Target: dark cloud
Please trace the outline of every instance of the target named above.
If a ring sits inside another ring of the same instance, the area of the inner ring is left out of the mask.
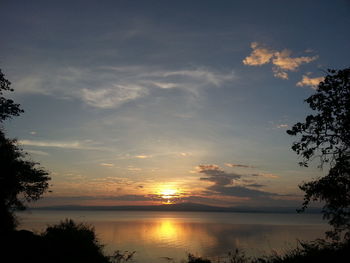
[[[241,175],[234,173],[228,173],[221,169],[219,166],[215,165],[199,165],[197,168],[198,172],[206,175],[206,177],[201,177],[200,180],[203,180],[212,182],[218,185],[231,185],[235,179],[236,180],[241,179]]]
[[[228,163],[224,164],[228,167],[235,168],[255,168],[254,166],[242,164]]]
[[[100,199],[104,200],[108,200],[125,201],[148,201],[153,200],[150,197],[142,195],[121,195],[119,196],[110,196],[102,198]]]
[[[265,185],[256,183],[253,183],[245,185],[246,187],[250,187],[257,188],[265,187]]]
[[[265,197],[278,196],[278,194],[252,189],[250,189],[244,186],[223,186],[215,184],[211,186],[207,187],[208,193],[214,193],[229,196],[243,197],[256,198]]]
[[[250,175],[243,175],[235,173],[228,173],[226,172],[218,166],[213,164],[207,165],[199,165],[197,168],[198,173],[205,174],[207,177],[200,177],[200,181],[201,180],[209,181],[215,184],[207,187],[205,193],[208,195],[218,194],[220,195],[242,197],[256,198],[278,196],[278,194],[273,193],[250,188],[261,188],[265,186],[261,184],[257,183],[253,180],[249,179],[242,179],[242,177]],[[253,174],[252,177],[263,176],[260,174]],[[249,166],[244,165],[240,165],[246,168]]]

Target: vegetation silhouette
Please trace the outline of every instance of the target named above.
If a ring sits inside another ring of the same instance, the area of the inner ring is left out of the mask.
[[[3,92],[9,91],[12,92],[13,90],[10,86],[11,84],[0,70],[0,165],[1,169],[0,178],[0,212],[1,216],[0,227],[0,233],[14,230],[17,224],[15,219],[14,210],[25,210],[25,203],[37,200],[48,190],[48,181],[51,179],[46,171],[38,166],[39,164],[28,159],[25,152],[18,146],[16,139],[10,139],[6,138],[2,124],[6,120],[18,115],[23,112],[19,104],[15,104],[13,100],[3,97]]]
[[[329,170],[328,175],[300,185],[299,188],[305,192],[303,205],[300,211],[304,211],[311,201],[321,201],[325,203],[322,210],[324,217],[334,229],[330,231],[326,235],[336,241],[342,238],[346,239],[350,239],[350,67],[342,70],[328,70],[328,74],[323,81],[319,83],[316,93],[305,100],[316,114],[307,116],[304,123],[297,122],[287,133],[293,136],[300,136],[300,139],[292,144],[292,149],[303,158],[299,165],[307,167],[309,162],[318,157],[321,169],[327,163]]]
[[[103,249],[104,247],[97,238],[94,228],[88,224],[76,223],[73,220],[67,219],[58,224],[50,226],[41,234],[36,234],[26,230],[14,231],[12,235],[8,235],[2,244],[3,253],[1,253],[2,258],[10,260],[9,262],[48,263],[46,262],[55,263],[120,263],[127,262],[131,260],[135,252],[123,252],[117,251],[111,256],[105,255]]]
[[[228,252],[226,256],[221,257],[216,260],[212,260],[196,256],[189,254],[187,263],[317,263],[322,263],[320,262],[328,263],[332,262],[343,263],[348,262],[350,254],[350,243],[346,242],[342,243],[326,242],[323,240],[315,240],[317,241],[306,243],[300,242],[298,248],[288,251],[281,255],[274,253],[265,256],[257,257],[247,257],[244,252],[238,249],[231,252]]]

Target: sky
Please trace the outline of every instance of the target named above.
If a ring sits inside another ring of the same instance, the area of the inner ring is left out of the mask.
[[[286,130],[299,121],[303,121],[310,111],[304,100],[313,93],[328,68],[342,69],[349,66],[350,56],[350,2],[345,0],[325,1],[286,1],[228,1],[222,0],[160,1],[18,1],[0,0],[2,35],[0,42],[0,67],[15,91],[7,96],[20,103],[25,113],[4,123],[8,136],[15,138],[32,159],[51,173],[50,190],[36,205],[150,205],[189,202],[220,206],[299,206],[302,199],[302,193],[298,188],[298,184],[326,174],[315,163],[308,168],[298,167],[299,158],[290,148],[295,139],[286,134]]]

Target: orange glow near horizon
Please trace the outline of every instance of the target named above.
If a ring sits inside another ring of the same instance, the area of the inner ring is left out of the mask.
[[[171,204],[175,203],[176,199],[182,196],[179,190],[175,187],[172,185],[163,185],[158,188],[157,195],[162,199],[164,199],[163,204]]]
[[[175,197],[176,195],[177,197],[178,191],[175,189],[164,189],[160,191],[160,194],[163,199],[170,199]]]

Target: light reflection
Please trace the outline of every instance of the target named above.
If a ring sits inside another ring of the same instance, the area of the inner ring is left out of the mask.
[[[107,243],[112,244],[116,248],[127,247],[128,243],[132,244],[131,247],[135,247],[135,243],[142,244],[142,247],[152,246],[153,247],[159,247],[173,249],[175,248],[189,251],[198,252],[202,250],[203,246],[215,247],[217,242],[215,236],[211,235],[206,228],[203,227],[201,223],[196,223],[184,222],[175,218],[159,218],[151,221],[140,221],[105,224],[107,225],[101,224],[96,225],[96,229],[98,229],[102,239],[107,240]],[[110,230],[112,226],[113,231]]]
[[[278,216],[272,215],[274,219],[270,216],[265,215],[208,213],[170,212],[106,212],[100,213],[78,212],[64,213],[78,222],[83,221],[88,222],[94,225],[99,239],[104,245],[107,253],[112,254],[114,250],[129,251],[136,251],[136,262],[150,262],[159,263],[164,262],[161,257],[173,257],[177,263],[186,258],[188,252],[204,256],[213,257],[224,254],[233,249],[238,248],[244,249],[251,256],[259,255],[262,251],[269,251],[273,249],[278,252],[286,248],[297,246],[297,240],[311,240],[321,237],[326,228],[317,222],[297,224],[297,220],[293,220],[295,225],[289,225],[291,215],[282,215],[288,219],[280,219],[275,222],[285,222],[281,224],[271,224]],[[63,216],[59,214],[55,215],[52,211],[42,219],[37,218],[30,224],[23,224],[24,229],[44,229],[48,223],[52,224],[57,222]],[[268,220],[269,224],[263,224],[264,220]]]

